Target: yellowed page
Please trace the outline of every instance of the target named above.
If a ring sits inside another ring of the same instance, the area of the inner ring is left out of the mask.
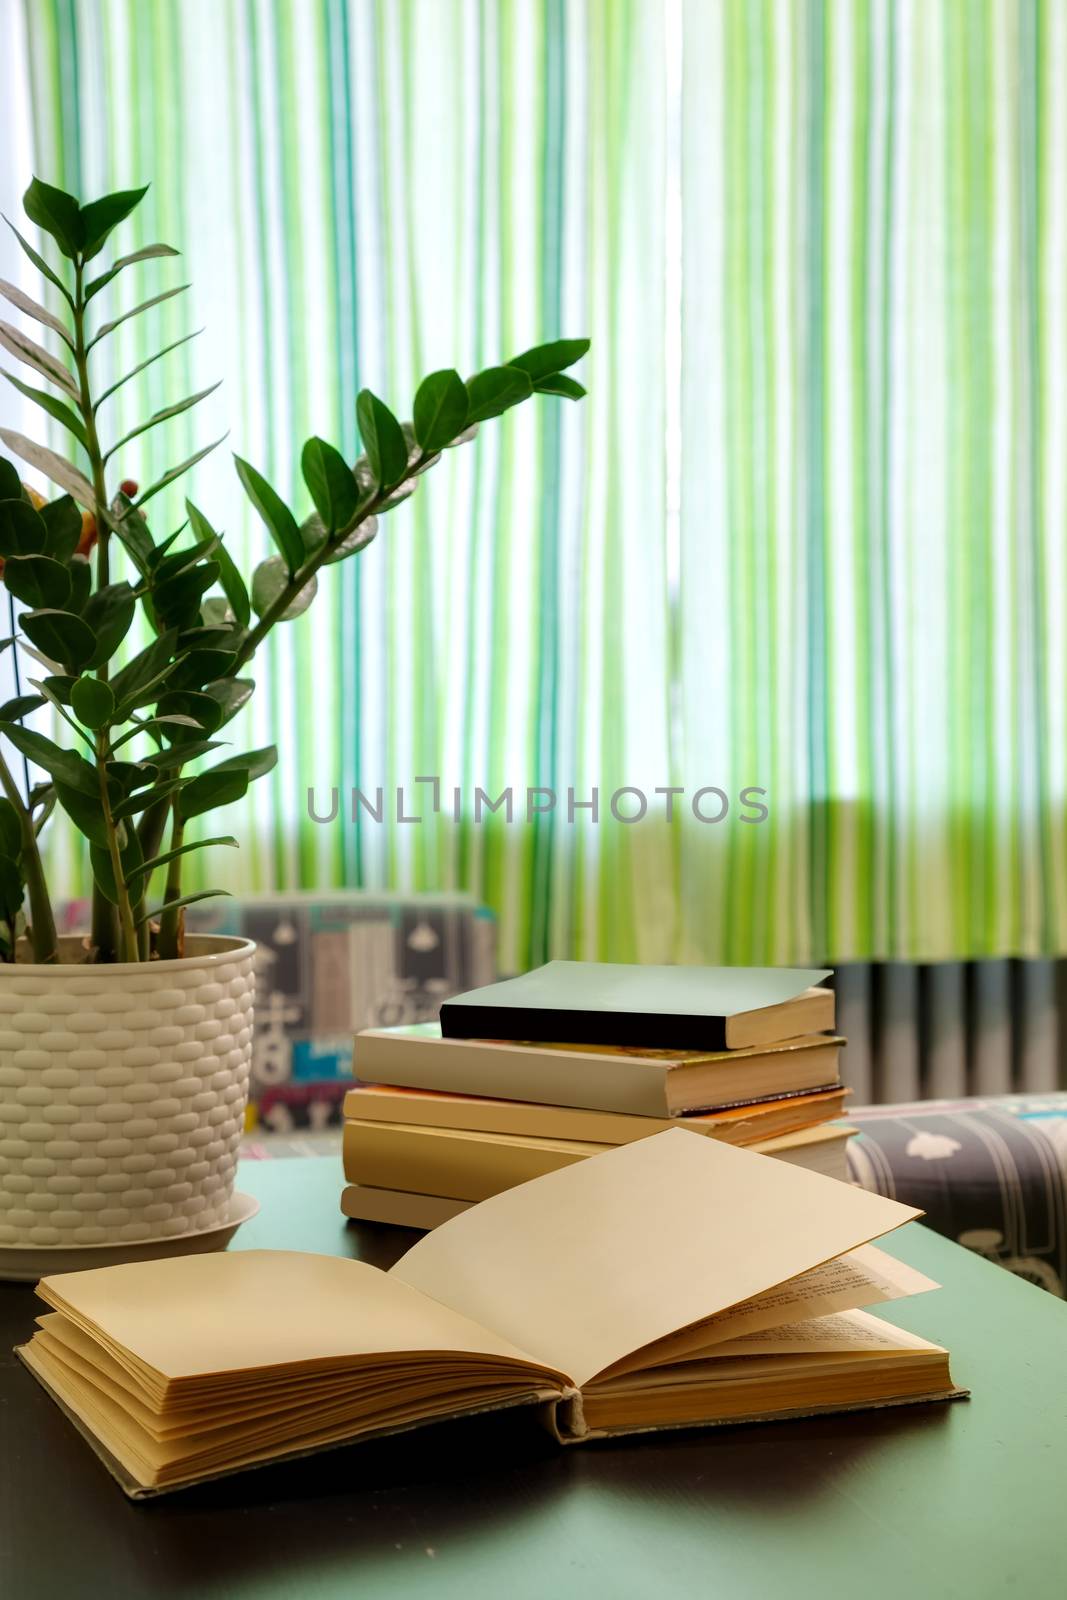
[[[799,1168],[680,1129],[673,1129],[590,1158],[495,1196],[444,1224],[413,1247],[389,1273],[497,1333],[583,1384],[628,1353],[780,1284],[919,1215],[914,1209]]]
[[[737,1356],[807,1354],[830,1352],[857,1355],[915,1351],[920,1352],[938,1351],[943,1348],[861,1310],[851,1310],[800,1322],[790,1323],[722,1342],[706,1353],[710,1359]]]
[[[612,1376],[714,1353],[720,1342],[787,1323],[823,1317],[828,1314],[891,1301],[941,1287],[937,1282],[871,1244],[826,1262],[751,1299],[730,1308],[703,1323],[671,1335],[624,1358],[609,1369]]]
[[[57,1275],[42,1280],[38,1293],[49,1303],[91,1329],[98,1328],[148,1368],[168,1380],[232,1371],[387,1353],[441,1351],[480,1353],[530,1364],[530,1358],[506,1340],[365,1263],[338,1257],[291,1252],[242,1251],[188,1256]]]

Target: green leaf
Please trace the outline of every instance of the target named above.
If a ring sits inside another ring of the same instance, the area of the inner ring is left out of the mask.
[[[508,365],[526,371],[536,388],[539,380],[556,374],[575,363],[587,353],[590,347],[590,339],[584,338],[559,340],[536,346],[520,355],[509,360]]]
[[[20,753],[48,772],[53,779],[63,782],[82,793],[99,798],[99,784],[95,768],[75,751],[65,750],[43,735],[9,722],[0,729]]]
[[[90,857],[94,878],[101,891],[110,902],[117,903],[119,898],[109,850],[97,844],[90,844]],[[128,828],[123,830],[125,836],[119,851],[120,871],[125,882],[136,873],[142,861],[142,851],[139,837],[135,828]]]
[[[156,551],[144,516],[133,508],[132,504],[121,505],[117,513],[114,503],[108,516],[108,523],[126,550],[141,576],[148,577],[151,567],[151,563]]]
[[[82,253],[86,261],[92,259],[103,246],[113,229],[127,217],[140,202],[147,190],[146,185],[140,189],[116,192],[88,204],[81,208],[82,242]]]
[[[203,692],[217,702],[221,709],[220,727],[234,716],[247,703],[255,689],[255,682],[249,679],[226,678],[205,685]]]
[[[186,283],[164,291],[150,298],[101,326],[87,344],[86,349],[90,352],[94,347],[128,321],[154,307],[186,291],[191,285]]]
[[[181,787],[182,781],[180,777],[174,777],[149,789],[140,791],[111,808],[113,821],[126,820],[145,811],[175,793]]]
[[[467,387],[469,398],[468,424],[500,415],[505,410],[529,397],[532,392],[532,383],[528,373],[516,367],[502,366],[483,370],[468,381]]]
[[[327,532],[331,534],[347,525],[356,514],[359,500],[359,492],[351,469],[337,450],[318,436],[308,439],[302,451],[302,470],[305,482]]]
[[[119,389],[154,363],[199,335],[205,329],[199,328],[185,335],[144,360],[120,378],[98,396],[95,407],[98,412],[101,405]]]
[[[104,455],[105,464],[121,449],[143,433],[164,422],[187,411],[216,390],[222,384],[220,380],[206,388],[156,412],[151,417],[118,440]]]
[[[115,711],[115,696],[109,684],[95,677],[81,677],[75,682],[71,694],[72,709],[83,725],[96,731],[107,726]]]
[[[81,616],[89,596],[91,587],[91,567],[88,558],[81,556],[73,556],[70,561],[68,571],[71,583],[71,595],[66,608]]]
[[[300,530],[292,513],[263,476],[247,462],[235,455],[234,460],[240,481],[257,512],[266,525],[285,563],[288,574],[292,576],[302,564],[304,552]]]
[[[0,500],[21,500],[24,496],[19,473],[13,462],[9,461],[6,457],[0,456]]]
[[[210,769],[211,773],[242,771],[246,772],[250,782],[270,772],[276,766],[278,756],[277,747],[273,745],[227,758]]]
[[[160,563],[188,526],[188,520],[153,548],[149,561],[149,567],[152,572],[156,571]]]
[[[193,893],[183,896],[147,911],[136,919],[135,926],[139,927],[146,922],[160,917],[164,911],[171,911],[194,904],[209,898],[224,896],[229,897],[231,891],[215,889]]]
[[[187,627],[193,624],[198,615],[201,597],[216,581],[220,570],[218,562],[213,559],[180,572],[153,591],[153,601],[159,621],[166,627]]]
[[[193,841],[159,855],[148,861],[143,861],[127,881],[128,883],[146,876],[161,866],[189,852],[207,847],[219,845],[238,848],[238,840],[232,836],[217,836],[201,840]]]
[[[173,737],[174,730],[191,729],[199,734],[201,726],[191,717],[176,713],[149,717],[136,722],[135,726],[112,744],[112,749],[116,750],[141,733],[151,733],[159,738],[170,733]]]
[[[63,495],[43,506],[39,514],[46,527],[46,538],[43,553],[56,561],[65,562],[71,561],[80,541],[82,530],[82,516],[71,496]]]
[[[85,235],[79,203],[73,196],[34,177],[23,196],[23,208],[29,219],[53,238],[63,253],[73,260],[82,247]]]
[[[364,516],[351,532],[336,542],[329,553],[325,558],[324,565],[331,565],[343,560],[350,556],[363,550],[376,536],[378,529],[378,516]],[[389,508],[385,505],[383,511]]]
[[[157,782],[161,774],[157,765],[152,761],[127,761],[121,760],[108,760],[106,767],[108,777],[124,798],[134,791]]]
[[[120,707],[128,701],[131,709],[139,703],[140,695],[158,681],[158,675],[170,666],[178,636],[178,629],[169,629],[156,638],[112,677],[110,681]]]
[[[565,375],[553,375],[536,381],[534,385],[535,393],[556,395],[579,401],[588,392],[581,384]]]
[[[212,555],[219,566],[219,580],[237,622],[241,628],[247,627],[251,616],[250,602],[244,580],[225,547],[221,537],[217,534],[208,520],[191,501],[186,499],[186,507],[191,527],[198,540],[203,541],[213,537],[216,541]]]
[[[7,558],[40,553],[44,549],[47,539],[47,528],[40,515],[26,500],[18,498],[0,500],[0,556]]]
[[[199,649],[217,649],[233,653],[237,650],[242,638],[242,630],[236,627],[230,618],[228,602],[222,596],[210,596],[200,604],[202,622],[182,631],[178,639],[182,650]],[[223,621],[217,620],[223,612],[227,620]]]
[[[459,375],[454,369],[443,369],[427,376],[420,385],[414,400],[413,423],[416,439],[423,452],[428,455],[440,451],[462,432],[466,426],[469,401],[467,389]]]
[[[10,721],[20,721],[24,717],[39,709],[48,702],[42,695],[19,695],[5,702],[0,708],[0,723]],[[0,811],[2,811],[2,805],[8,803],[0,800]],[[2,831],[0,831],[0,848],[2,848]]]
[[[258,565],[253,573],[251,596],[252,606],[258,617],[263,617],[270,607],[281,598],[289,582],[285,561],[278,557],[269,557]],[[280,614],[277,620],[291,620],[304,612],[311,604],[317,591],[317,575],[313,575],[294,597]]]
[[[18,813],[12,802],[5,797],[0,797],[0,849],[8,856],[18,858],[21,848],[21,825]]]
[[[152,762],[163,771],[176,771],[189,762],[222,747],[222,741],[212,740],[191,740],[175,743],[154,753]]]
[[[179,256],[180,252],[169,245],[157,243],[143,247],[116,260],[112,267],[88,284],[84,292],[84,299],[87,303],[122,271],[129,266],[154,258]]]
[[[176,577],[194,568],[207,557],[213,553],[218,537],[212,532],[209,536],[199,539],[193,546],[164,555],[157,547],[150,562],[154,587],[162,587]]]
[[[77,679],[73,676],[63,675],[52,675],[45,678],[42,685],[43,692],[47,694],[53,703],[57,703],[62,706],[69,706],[71,702],[71,692]]]
[[[407,473],[408,457],[407,445],[400,424],[386,405],[368,389],[363,389],[357,399],[357,419],[362,440],[375,480],[380,489],[391,487],[404,479]]]
[[[177,666],[169,681],[174,690],[199,689],[205,684],[223,676],[233,664],[235,652],[210,648],[192,649]]]
[[[71,677],[62,677],[43,680],[30,679],[31,685],[42,693],[72,730],[93,750],[93,742],[76,720],[66,708],[69,703],[69,691],[65,686],[69,685],[71,689],[77,680]],[[50,682],[58,682],[64,686],[62,699],[50,686]]]
[[[5,925],[10,925],[15,919],[23,904],[25,890],[22,875],[17,859],[9,853],[0,854],[0,917]]]
[[[156,709],[158,716],[174,713],[191,717],[206,734],[213,734],[221,724],[222,710],[216,699],[206,693],[190,690],[169,690],[158,697]]]
[[[35,555],[7,557],[3,575],[6,586],[23,604],[33,609],[44,608],[64,609],[68,605],[71,594],[71,583],[67,568],[60,563],[45,556]]]
[[[0,321],[0,345],[18,360],[27,365],[62,389],[71,399],[78,400],[78,390],[74,378],[61,361],[27,335],[7,322]]]
[[[0,428],[0,439],[23,460],[37,469],[71,495],[78,503],[91,510],[94,506],[94,492],[88,481],[78,469],[64,458],[18,433],[5,428]]]
[[[242,798],[247,790],[250,779],[247,771],[238,770],[214,771],[201,774],[188,781],[179,792],[177,802],[177,813],[183,822],[203,813],[234,802]]]
[[[63,810],[86,839],[106,850],[108,843],[108,832],[98,786],[92,796],[61,781],[55,783],[56,797]]]
[[[75,672],[79,672],[88,664],[96,652],[97,641],[92,629],[80,616],[61,609],[42,609],[22,614],[20,621],[22,630],[35,646],[51,661],[59,663]]]
[[[135,503],[136,508],[143,507],[145,503],[172,482],[189,470],[221,444],[225,438],[225,434],[196,452],[181,463],[166,472],[138,497]]]
[[[72,309],[74,305],[73,299],[69,291],[62,281],[45,260],[24,237],[5,214],[3,219],[15,237],[27,257],[49,282],[61,292]]]
[[[95,670],[111,659],[132,624],[136,608],[135,593],[127,582],[108,585],[92,594],[86,604],[82,619],[95,635],[95,647],[87,664]]]
[[[33,299],[21,289],[4,279],[0,279],[0,294],[25,314],[58,334],[68,347],[72,348],[70,335],[62,321]]]

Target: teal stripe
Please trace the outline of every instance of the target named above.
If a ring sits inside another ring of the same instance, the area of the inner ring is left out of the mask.
[[[1067,26],[1050,0],[1015,6],[682,0],[682,103],[668,104],[663,70],[673,9],[643,0],[530,0],[520,8],[482,0],[233,0],[228,6],[160,0],[143,26],[144,0],[24,0],[34,163],[41,176],[91,194],[151,179],[149,200],[120,236],[122,250],[163,238],[183,247],[183,261],[146,263],[108,292],[108,315],[190,275],[194,291],[130,323],[99,358],[99,380],[116,377],[205,318],[211,329],[107,404],[109,431],[223,376],[220,396],[131,446],[114,470],[148,482],[220,427],[306,511],[298,450],[312,430],[356,456],[355,393],[367,382],[405,417],[421,370],[453,361],[466,373],[553,333],[593,332],[585,406],[539,400],[445,459],[360,558],[326,573],[310,617],[283,628],[257,664],[261,686],[233,739],[281,744],[279,769],[223,820],[243,841],[240,856],[192,863],[189,887],[214,878],[240,891],[303,884],[469,888],[498,911],[505,969],[559,955],[726,960],[940,959],[1067,950],[1067,800],[1062,372],[1067,371],[1067,124],[1053,95],[1067,65]],[[158,501],[157,532],[179,525],[184,491],[200,500],[250,566],[267,548],[223,451]],[[347,820],[349,788],[392,790],[450,760],[467,802],[414,828]],[[674,827],[611,821],[612,789],[635,782],[726,787],[732,812],[718,827],[698,824],[682,799]],[[682,127],[682,371],[669,371],[664,349],[666,125]],[[680,574],[669,593],[663,419],[668,386],[682,402]],[[531,826],[473,818],[473,789],[513,787],[520,817],[527,784],[556,788],[561,809]],[[305,816],[304,791],[339,786],[345,820],[328,834]],[[53,823],[47,847],[64,884],[85,884],[85,863]],[[601,790],[601,822],[566,821],[567,787]],[[740,824],[739,789],[769,789],[772,821]]]

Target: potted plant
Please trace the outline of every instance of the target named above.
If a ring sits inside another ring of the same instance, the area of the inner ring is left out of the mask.
[[[143,199],[143,188],[85,203],[35,178],[23,198],[26,215],[58,248],[51,264],[14,228],[22,249],[53,288],[55,313],[3,282],[4,298],[52,334],[50,350],[19,328],[0,321],[0,344],[30,375],[4,375],[69,435],[69,455],[1,429],[4,445],[58,488],[48,502],[22,484],[14,462],[0,457],[0,557],[11,606],[11,650],[18,692],[0,708],[0,1251],[135,1245],[208,1233],[227,1222],[248,1082],[252,1029],[252,945],[241,940],[185,936],[184,908],[205,895],[183,893],[182,870],[191,851],[238,844],[198,820],[240,798],[276,761],[275,747],[221,754],[222,734],[253,693],[250,663],[272,628],[307,609],[322,570],[367,548],[382,516],[406,498],[444,450],[473,438],[480,424],[537,393],[578,399],[585,390],[563,372],[589,348],[585,339],[547,343],[464,381],[454,369],[432,373],[416,389],[411,422],[402,424],[376,395],[363,389],[355,403],[364,452],[353,465],[321,438],[306,441],[300,463],[313,509],[298,516],[253,466],[236,457],[238,475],[275,548],[246,583],[206,514],[188,499],[182,527],[160,535],[149,523],[155,496],[216,446],[207,445],[141,490],[131,479],[109,486],[108,472],[139,435],[193,408],[210,390],[174,400],[114,441],[107,436],[108,399],[174,345],[102,390],[94,380],[94,355],[120,325],[180,291],[166,289],[123,311],[109,303],[116,285],[174,249],[158,243],[95,266],[112,233]],[[51,884],[40,845],[43,829],[72,828],[86,846],[94,883],[91,926],[79,937],[57,937]],[[50,705],[53,737],[25,722]]]

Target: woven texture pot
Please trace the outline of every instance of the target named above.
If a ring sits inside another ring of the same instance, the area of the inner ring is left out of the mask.
[[[188,939],[189,956],[177,961],[89,966],[77,963],[78,941],[63,940],[69,965],[0,964],[0,1247],[111,1245],[195,1233],[227,1221],[243,1124],[251,1061],[254,945],[248,940],[205,936]]]

